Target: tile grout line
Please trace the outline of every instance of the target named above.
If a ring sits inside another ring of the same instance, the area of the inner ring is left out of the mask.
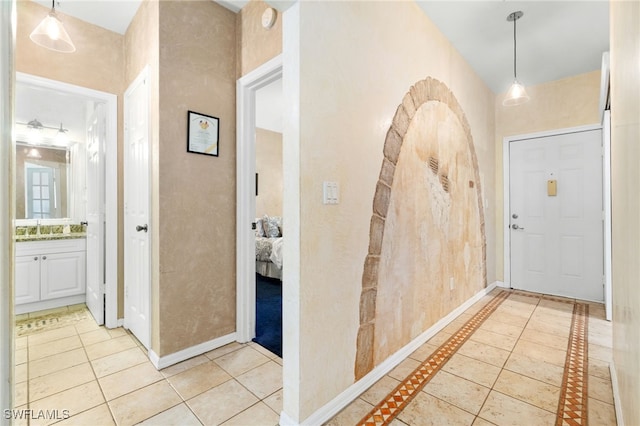
[[[573,425],[588,424],[588,324],[589,306],[585,304],[576,302],[574,307],[566,358],[556,419],[556,426],[561,426],[566,424]]]
[[[114,424],[117,424],[114,414],[107,398],[104,392],[103,386],[102,386],[97,375],[92,361],[89,357],[87,350],[87,346],[80,336],[83,333],[80,333],[74,324],[74,327],[79,338],[84,352],[94,376],[96,384],[103,398],[104,402]],[[76,416],[80,414],[95,408],[98,406],[95,406],[81,412],[73,414]],[[114,339],[111,335],[109,340]]]
[[[495,296],[444,343],[428,358],[420,364],[417,368],[366,415],[358,422],[358,426],[369,426],[388,425],[408,404],[448,361],[490,315],[512,294],[507,291],[502,291]]]

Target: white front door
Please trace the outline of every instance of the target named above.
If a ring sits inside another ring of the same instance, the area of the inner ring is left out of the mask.
[[[510,141],[509,146],[510,255],[511,287],[535,292],[595,301],[604,301],[603,281],[603,187],[601,133],[599,129],[538,138]]]
[[[104,252],[105,214],[105,175],[104,158],[106,135],[106,121],[105,106],[99,103],[87,122],[87,142],[86,146],[87,162],[86,168],[87,184],[87,199],[86,216],[87,220],[86,243],[87,256],[86,267],[86,305],[96,321],[100,325],[104,324],[104,302],[105,280]]]
[[[124,251],[125,307],[124,326],[130,330],[146,348],[150,347],[150,242],[149,153],[150,149],[149,124],[149,95],[147,71],[145,69],[126,91],[124,99],[125,128],[124,153],[124,234],[125,244]]]

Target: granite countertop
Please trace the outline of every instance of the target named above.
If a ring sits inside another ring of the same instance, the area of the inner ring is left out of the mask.
[[[61,233],[50,234],[30,235],[15,235],[15,242],[49,241],[54,240],[77,239],[86,238],[86,232],[72,232],[67,234]]]
[[[80,224],[71,224],[67,225],[16,226],[15,231],[15,242],[48,241],[55,240],[78,239],[86,238],[86,227]]]

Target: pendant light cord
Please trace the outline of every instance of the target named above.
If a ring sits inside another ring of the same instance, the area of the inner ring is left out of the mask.
[[[518,81],[517,80],[516,63],[517,47],[516,49],[517,44],[516,31],[516,22],[518,18],[516,17],[515,16],[513,20],[514,26],[514,80]]]

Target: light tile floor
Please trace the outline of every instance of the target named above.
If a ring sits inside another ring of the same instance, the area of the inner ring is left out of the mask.
[[[16,404],[18,409],[45,410],[68,410],[72,417],[61,421],[30,420],[14,423],[36,425],[44,424],[81,425],[276,425],[282,408],[282,360],[256,344],[231,344],[159,371],[149,361],[143,347],[122,328],[108,330],[88,318],[54,329],[47,329],[16,339]],[[538,295],[518,296],[512,295],[500,305],[393,421],[391,425],[466,424],[480,425],[535,424],[554,425],[566,356],[571,318],[570,304],[543,299]],[[590,425],[616,425],[609,366],[611,359],[611,324],[604,320],[603,305],[590,304],[588,340],[588,415]],[[406,359],[330,421],[328,425],[355,425],[380,402],[423,361],[484,306],[492,296],[487,296],[470,308]]]
[[[562,302],[547,299],[537,294],[512,294],[497,308],[391,422],[392,426],[411,425],[555,425],[572,319],[573,299],[555,298]],[[616,425],[609,365],[611,358],[611,323],[604,320],[604,306],[589,302],[588,338],[588,423],[594,425]],[[495,291],[478,302],[432,338],[330,421],[327,426],[357,425],[423,362],[493,298]]]
[[[47,424],[92,426],[141,424],[148,425],[247,425],[251,424],[277,425],[282,407],[282,359],[254,343],[244,344],[233,343],[159,371],[149,362],[145,350],[134,337],[122,328],[108,329],[99,326],[88,316],[84,319],[69,322],[55,328],[47,327],[27,335],[16,338],[16,408],[38,413],[42,410],[49,410],[49,416],[58,417],[52,420],[34,419],[15,421],[16,425],[43,425]],[[57,311],[47,311],[48,316],[55,315]],[[22,316],[17,320],[24,320],[30,316]],[[57,312],[65,316],[64,309]]]

